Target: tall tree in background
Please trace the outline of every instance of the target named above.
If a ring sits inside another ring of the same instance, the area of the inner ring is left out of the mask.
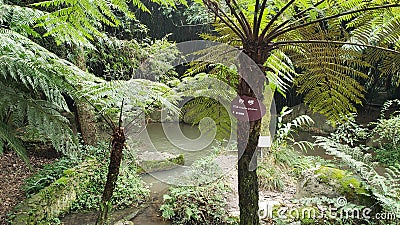
[[[339,121],[345,115],[356,110],[354,104],[360,104],[363,97],[364,88],[354,78],[368,78],[367,74],[363,73],[362,69],[368,68],[370,61],[366,61],[363,57],[363,51],[370,51],[379,52],[379,56],[386,57],[390,53],[393,62],[400,63],[399,51],[386,48],[391,42],[398,49],[399,40],[398,33],[400,27],[397,1],[385,1],[375,0],[365,1],[355,0],[321,1],[297,0],[253,0],[249,1],[239,0],[202,0],[203,5],[215,16],[215,27],[219,35],[215,36],[206,34],[202,36],[207,39],[231,44],[238,47],[256,63],[267,78],[266,84],[259,75],[249,73],[249,68],[242,62],[239,69],[239,77],[238,94],[243,95],[262,98],[263,85],[268,84],[277,90],[283,93],[293,80],[299,92],[305,94],[305,101],[313,110],[318,111],[327,116],[331,121]],[[239,159],[238,163],[240,220],[240,224],[247,225],[254,225],[259,224],[258,213],[258,184],[256,170],[249,170],[256,149],[260,132],[261,120],[250,122],[238,122],[238,143]],[[371,31],[379,38],[369,39]],[[399,69],[389,66],[392,72]],[[251,81],[250,86],[245,80]]]

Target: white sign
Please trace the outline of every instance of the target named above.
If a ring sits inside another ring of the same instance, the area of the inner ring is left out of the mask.
[[[258,145],[258,147],[271,147],[271,136],[259,136]]]

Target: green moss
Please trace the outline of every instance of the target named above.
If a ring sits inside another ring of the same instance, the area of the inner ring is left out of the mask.
[[[184,165],[184,158],[183,154],[180,154],[180,155],[174,158],[170,158],[165,160],[148,160],[141,162],[139,168],[137,172],[140,173],[149,172],[153,172],[158,171],[167,170],[175,168],[179,165]]]
[[[25,200],[14,209],[14,215],[11,220],[11,224],[52,224],[45,221],[50,221],[57,217],[61,214],[66,212],[70,209],[72,202],[76,199],[77,193],[84,192],[87,185],[88,184],[91,171],[98,166],[97,162],[93,160],[83,163],[74,169],[68,170],[73,172],[67,172],[68,175],[63,176],[47,187],[43,189],[38,193]]]
[[[321,182],[326,184],[333,185],[338,187],[337,191],[342,195],[346,197],[350,201],[352,201],[361,204],[370,204],[373,200],[368,196],[370,192],[366,188],[362,183],[360,179],[348,171],[322,166],[315,172],[317,174]]]
[[[346,171],[334,168],[327,167],[323,166],[321,166],[315,173],[319,175],[319,177],[322,181],[326,183],[332,180],[338,180],[343,179],[346,175],[350,174],[346,172]]]
[[[60,178],[54,182],[55,184],[60,185],[67,185],[70,180],[68,177],[62,177]]]
[[[66,176],[73,176],[75,173],[75,169],[73,168],[68,169],[64,170],[63,174]]]

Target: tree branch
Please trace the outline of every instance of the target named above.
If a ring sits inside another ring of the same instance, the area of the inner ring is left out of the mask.
[[[387,5],[384,5],[373,7],[355,10],[348,11],[343,13],[341,13],[326,17],[314,20],[306,23],[291,27],[288,28],[277,32],[276,33],[272,33],[266,41],[270,41],[279,36],[286,33],[296,29],[304,27],[317,23],[327,20],[343,16],[360,12],[377,10],[378,9],[382,9],[395,7],[399,7],[400,5],[400,4],[391,4]]]
[[[242,12],[239,8],[236,2],[234,1],[235,6],[239,9],[239,15],[233,7],[230,1],[231,0],[225,0],[225,1],[231,12],[235,17],[238,21],[242,28],[245,33],[246,36],[244,37],[251,37],[251,29],[250,25],[249,25],[247,20],[241,16]]]
[[[262,36],[263,38],[268,30],[279,17],[284,11],[293,4],[295,0],[291,0],[281,9],[280,10],[276,15],[275,13],[275,15],[269,22],[263,30],[261,34],[261,38]]]
[[[249,34],[250,34],[254,33],[252,32],[252,28],[249,22],[243,13],[236,1],[237,0],[232,0],[235,5],[239,10],[239,14],[245,23],[249,30]]]
[[[347,42],[338,41],[322,40],[293,40],[291,41],[282,41],[276,42],[273,44],[278,45],[287,45],[306,44],[314,43],[319,44],[324,44],[343,45],[350,45],[364,47],[368,47],[377,49],[381,50],[386,51],[397,54],[400,54],[400,52],[395,50],[382,47],[378,46],[371,45],[367,44],[363,44]]]
[[[217,5],[211,4],[211,2],[203,0],[203,2],[207,7],[208,9],[212,11],[213,14],[217,16],[220,20],[230,28],[237,36],[243,40],[245,39],[245,34],[243,34],[239,28],[221,9],[221,11],[228,20],[228,21],[224,19],[220,14],[219,16],[218,10],[219,10]]]
[[[256,0],[255,7],[254,15],[253,20],[253,37],[254,39],[257,38],[258,31],[256,30],[258,29],[257,26],[256,22],[258,21],[258,13],[260,9],[260,0]]]
[[[266,5],[267,0],[263,0],[261,7],[260,14],[259,12],[258,20],[253,22],[257,25],[254,29],[254,38],[258,38],[259,30],[260,28],[263,15]],[[263,40],[259,38],[259,42],[261,40]]]

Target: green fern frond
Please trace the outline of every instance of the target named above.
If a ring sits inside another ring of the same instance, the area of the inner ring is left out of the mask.
[[[32,35],[30,36],[38,37],[39,35],[32,27],[36,22],[35,20],[40,17],[44,14],[42,11],[34,9],[19,6],[15,5],[9,5],[0,3],[0,24],[4,24],[10,29],[22,35],[27,36]]]
[[[16,133],[12,130],[10,128],[8,125],[0,121],[0,143],[1,147],[0,152],[1,154],[5,144],[6,144],[18,154],[24,161],[26,163],[29,165],[29,159],[28,159],[26,151],[21,141],[16,137]]]
[[[150,105],[164,107],[171,113],[179,115],[179,110],[177,106],[177,102],[180,98],[180,96],[164,84],[143,79],[132,79],[128,81],[115,81],[96,83],[87,83],[79,93],[80,97],[92,103],[97,108],[98,112],[111,118],[119,118],[114,114],[120,111],[121,103],[124,102],[124,108],[126,107],[130,109],[134,108],[138,108],[145,111]]]
[[[195,125],[200,124],[203,132],[210,132],[216,128],[216,140],[222,140],[231,137],[232,133],[236,125],[236,121],[231,119],[227,109],[219,102],[214,99],[202,97],[198,97],[186,103],[182,109],[186,118],[191,118],[187,120]],[[202,120],[205,118],[209,118],[212,120]],[[202,122],[206,121],[206,123]]]
[[[57,43],[72,43],[79,46],[84,46],[90,48],[94,48],[94,46],[89,42],[94,40],[94,37],[105,37],[103,33],[100,30],[102,24],[113,27],[119,26],[121,22],[116,15],[119,13],[131,19],[135,18],[134,13],[130,10],[129,3],[130,2],[141,11],[150,13],[150,11],[142,1],[138,0],[99,0],[95,1],[89,0],[82,0],[78,1],[74,0],[49,0],[31,4],[30,6],[48,9],[50,8],[57,9],[43,15],[37,19],[38,22],[36,26],[45,28],[47,32],[46,32],[45,36],[53,36],[56,40]],[[187,4],[185,0],[174,1],[172,0],[152,0],[152,2],[168,6],[175,6],[176,3]]]
[[[295,84],[299,87],[298,92],[305,95],[304,101],[309,104],[311,108],[325,115],[332,121],[341,121],[342,116],[357,111],[353,104],[361,104],[362,102],[364,87],[357,82],[357,78],[367,79],[367,75],[359,71],[362,71],[369,67],[368,63],[362,60],[362,55],[354,50],[344,49],[339,46],[335,47],[323,45],[309,45],[303,47],[300,53],[294,53],[300,55],[294,57],[294,63],[303,70],[302,74],[296,77]]]

